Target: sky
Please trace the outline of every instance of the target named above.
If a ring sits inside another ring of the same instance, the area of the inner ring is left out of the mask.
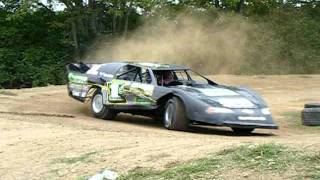
[[[55,0],[53,0],[53,7],[54,11],[62,11],[66,8],[64,4],[60,3]],[[48,4],[47,0],[41,0],[43,4],[47,5]]]

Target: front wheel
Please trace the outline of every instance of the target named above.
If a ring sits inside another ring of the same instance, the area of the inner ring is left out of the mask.
[[[91,102],[91,111],[94,117],[103,119],[107,119],[112,120],[116,117],[116,113],[112,110],[106,107],[103,103],[103,97],[101,92],[98,88],[93,95]]]
[[[164,127],[168,129],[173,130],[186,131],[188,128],[189,122],[186,116],[185,108],[183,102],[177,97],[173,97],[172,99],[168,100],[168,101],[165,107],[164,115],[163,119]]]

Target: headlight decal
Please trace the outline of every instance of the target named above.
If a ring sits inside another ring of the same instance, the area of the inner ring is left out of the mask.
[[[220,98],[219,97],[218,102],[221,104],[225,107],[230,108],[255,108],[255,105],[249,100],[248,99],[239,97],[240,98]]]
[[[269,108],[264,108],[262,109],[261,110],[262,114],[266,115],[270,115],[271,113]]]
[[[225,113],[229,114],[230,113],[234,113],[234,111],[230,109],[226,108],[216,107],[208,107],[206,110],[206,111],[208,114],[221,113]]]

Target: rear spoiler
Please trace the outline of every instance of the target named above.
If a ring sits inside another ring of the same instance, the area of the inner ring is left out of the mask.
[[[68,72],[72,71],[73,72],[86,73],[93,65],[97,65],[97,63],[95,64],[86,64],[82,62],[78,62],[80,63],[71,63],[66,65],[67,71]]]
[[[86,73],[91,67],[87,64],[85,64],[81,62],[79,63],[75,63],[67,64],[67,70],[68,72],[73,71],[73,72]]]
[[[86,72],[93,67],[94,64],[87,64],[80,62],[78,63],[71,63],[66,65],[67,75],[67,79],[68,85],[67,83],[68,92],[69,96],[70,96],[75,99],[82,102],[85,102],[88,91],[90,87],[88,85],[88,78],[89,78]]]

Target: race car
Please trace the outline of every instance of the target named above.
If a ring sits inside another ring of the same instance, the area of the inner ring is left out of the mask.
[[[226,126],[232,128],[233,131],[239,133],[250,133],[256,128],[278,129],[278,127],[273,121],[269,108],[263,99],[255,92],[248,88],[227,86],[218,84],[184,66],[155,63],[119,62],[95,64],[74,63],[67,65],[68,89],[69,96],[79,101],[84,102],[91,99],[91,110],[94,117],[105,119],[114,119],[117,114],[121,112],[154,117],[162,120],[165,128],[172,130],[188,130],[189,125],[207,125]]]

